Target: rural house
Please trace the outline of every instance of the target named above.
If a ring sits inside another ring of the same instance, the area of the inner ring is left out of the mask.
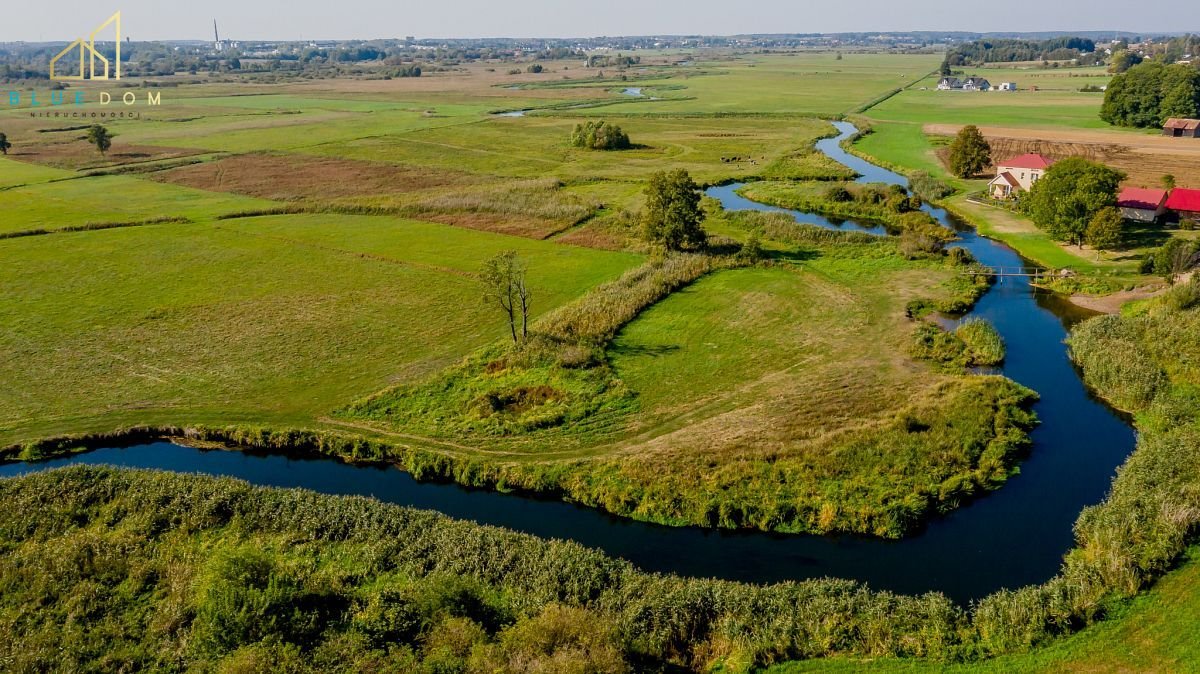
[[[965,91],[986,91],[990,89],[990,82],[984,78],[978,77],[968,77],[962,84],[962,89]]]
[[[1167,209],[1177,214],[1180,220],[1189,220],[1200,221],[1200,190],[1194,189],[1177,188],[1172,190],[1165,204]]]
[[[1163,129],[1163,135],[1173,137],[1196,138],[1200,138],[1200,120],[1181,118],[1170,118],[1165,123]]]
[[[1014,82],[1003,82],[993,89],[1003,91],[1017,91],[1017,84]]]
[[[962,81],[955,77],[943,77],[937,86],[937,90],[960,90],[964,87]]]
[[[1168,194],[1167,190],[1157,189],[1135,188],[1129,187],[1122,190],[1118,197],[1117,205],[1125,219],[1132,221],[1151,223],[1156,221],[1166,213],[1166,205]]]
[[[1038,154],[1025,154],[997,164],[996,171],[996,177],[989,184],[989,190],[994,199],[1007,199],[1012,197],[1016,192],[1029,190],[1044,174],[1052,162]]]

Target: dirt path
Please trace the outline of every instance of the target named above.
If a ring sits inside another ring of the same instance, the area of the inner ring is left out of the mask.
[[[1123,291],[1103,296],[1097,297],[1079,294],[1073,295],[1069,298],[1072,303],[1083,308],[1106,314],[1118,314],[1122,306],[1128,302],[1147,299],[1162,294],[1167,289],[1163,288],[1156,289],[1141,288],[1129,291]]]

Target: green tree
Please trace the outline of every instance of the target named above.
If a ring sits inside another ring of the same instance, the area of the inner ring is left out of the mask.
[[[0,151],[3,155],[7,155],[10,148],[11,150],[12,144],[8,140],[6,134],[0,131]]]
[[[94,125],[88,129],[87,138],[88,142],[95,146],[103,156],[110,149],[112,142],[113,135],[104,127],[100,125]]]
[[[600,120],[577,124],[574,128],[571,139],[572,145],[576,147],[599,150],[623,150],[632,147],[629,137],[619,126]]]
[[[669,172],[658,172],[652,175],[645,191],[647,202],[642,216],[644,233],[648,241],[662,244],[669,250],[680,250],[685,248],[703,246],[707,237],[702,225],[703,213],[700,207],[701,196],[697,185],[686,170],[679,169]]]
[[[978,174],[992,164],[990,146],[978,128],[973,125],[967,125],[960,130],[950,147],[950,163],[953,173],[962,178],[969,178]]]
[[[1166,65],[1157,61],[1147,61],[1131,68],[1126,72],[1113,78],[1108,87],[1100,115],[1103,120],[1115,125],[1144,128],[1158,127],[1169,117],[1194,117],[1200,109],[1200,71],[1188,65]]]
[[[1107,207],[1096,213],[1089,223],[1085,232],[1085,239],[1087,244],[1098,250],[1112,250],[1118,248],[1123,243],[1124,237],[1123,227],[1124,219],[1119,209],[1112,207]]]
[[[528,336],[529,310],[532,295],[526,282],[526,265],[520,258],[516,251],[509,250],[497,254],[485,262],[480,278],[483,284],[485,302],[498,307],[504,312],[509,325],[512,341],[516,343]]]
[[[1139,54],[1125,50],[1118,50],[1113,53],[1112,59],[1109,68],[1109,72],[1113,74],[1121,74],[1126,72],[1132,67],[1141,63],[1143,59]]]
[[[1079,245],[1083,245],[1088,227],[1097,213],[1116,204],[1117,189],[1126,176],[1120,172],[1079,157],[1073,157],[1053,164],[1020,202],[1021,209],[1041,228],[1048,232],[1055,239]]]
[[[1160,182],[1164,189],[1169,190],[1173,190],[1176,186],[1176,177],[1172,174],[1165,174],[1161,177]]]

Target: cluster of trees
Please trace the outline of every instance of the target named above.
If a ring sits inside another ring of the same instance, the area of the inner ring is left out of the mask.
[[[948,51],[943,64],[943,74],[950,74],[950,68],[990,63],[1080,59],[1084,54],[1095,54],[1095,42],[1089,39],[1072,37],[1061,37],[1042,41],[1021,40],[1017,39],[979,40],[959,45]]]
[[[1081,246],[1087,244],[1097,248],[1115,248],[1121,244],[1123,219],[1116,205],[1119,186],[1126,176],[1122,173],[1103,165],[1078,157],[1073,157],[1055,163],[1020,202],[1020,208],[1041,228],[1058,240]]]
[[[962,128],[958,133],[949,148],[949,160],[952,173],[961,178],[971,178],[977,175],[992,164],[991,150],[990,146],[976,125],[969,125]]]
[[[393,77],[407,78],[410,77],[420,77],[422,74],[422,70],[420,66],[416,65],[407,65],[392,72]]]
[[[574,147],[596,150],[622,150],[631,148],[632,144],[627,134],[617,125],[609,123],[603,120],[597,120],[577,124],[572,132],[571,143]]]
[[[587,62],[587,67],[607,67],[620,68],[633,66],[641,63],[641,56],[608,55],[595,54],[588,57]]]
[[[1196,118],[1200,112],[1200,71],[1188,65],[1167,65],[1153,60],[1131,67],[1128,71],[1113,78],[1107,89],[1100,115],[1102,119],[1114,125],[1145,128],[1161,126],[1166,119],[1173,117]]]

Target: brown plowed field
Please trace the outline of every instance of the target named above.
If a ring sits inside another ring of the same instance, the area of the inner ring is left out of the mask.
[[[351,197],[400,194],[432,188],[471,184],[481,180],[471,175],[424,167],[416,168],[389,164],[332,158],[256,153],[235,156],[220,160],[187,166],[162,172],[154,177],[159,180],[210,191],[235,193],[273,200],[325,200]]]
[[[1176,176],[1178,186],[1200,187],[1200,139],[1180,139],[1118,131],[1060,129],[1026,129],[995,127],[979,127],[992,146],[993,157],[997,159],[1032,152],[1036,152],[1056,160],[1072,156],[1081,156],[1107,164],[1128,174],[1130,186],[1159,186],[1162,175],[1169,174]],[[931,124],[924,127],[928,135],[953,135],[960,129],[959,125]],[[944,164],[946,150],[942,148],[938,154]]]

